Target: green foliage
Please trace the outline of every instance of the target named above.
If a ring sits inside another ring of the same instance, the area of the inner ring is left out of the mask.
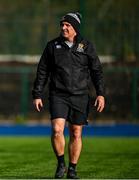
[[[139,0],[94,0],[86,0],[88,1],[80,0],[52,0],[54,1],[46,0],[29,0],[31,1],[13,0],[11,4],[11,0],[1,0],[0,11],[0,36],[1,40],[0,49],[0,53],[25,54],[34,54],[41,53],[47,41],[53,38],[59,34],[59,20],[61,16],[70,11],[80,11],[83,16],[82,27],[81,32],[89,39],[95,43],[99,54],[111,54],[116,56],[118,60],[123,60],[131,56],[136,60],[139,55],[139,41],[137,41],[139,34],[139,26],[138,21],[139,15],[138,11],[139,7]]]

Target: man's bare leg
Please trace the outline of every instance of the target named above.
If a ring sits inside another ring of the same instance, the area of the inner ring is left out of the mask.
[[[79,159],[82,147],[82,126],[80,125],[71,125],[70,123],[69,127],[70,133],[69,150],[69,161],[72,163],[77,164],[78,160]]]
[[[69,148],[69,166],[67,176],[67,178],[74,179],[78,179],[75,169],[79,159],[82,147],[82,125],[71,125],[70,123],[69,127],[70,133]]]
[[[66,171],[64,156],[65,140],[63,132],[64,132],[65,121],[66,120],[61,118],[57,118],[52,120],[52,133],[51,140],[53,148],[54,151],[57,157],[58,163],[56,171],[55,176],[56,179],[63,178]]]
[[[52,133],[51,140],[54,152],[55,152],[56,156],[59,156],[64,154],[65,142],[64,133],[63,135],[65,124],[65,119],[59,118],[55,118],[57,119],[53,119],[52,122]]]

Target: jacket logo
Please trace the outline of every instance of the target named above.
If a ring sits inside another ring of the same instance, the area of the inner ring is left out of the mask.
[[[62,48],[62,46],[57,44],[56,47],[58,49]]]
[[[80,43],[79,42],[77,49],[78,52],[84,52],[84,44]]]

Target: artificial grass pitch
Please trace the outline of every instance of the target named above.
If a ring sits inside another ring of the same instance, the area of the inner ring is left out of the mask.
[[[98,179],[102,178],[113,179],[113,178],[118,179],[132,179],[139,178],[139,138],[119,138],[91,137],[83,137],[83,148],[77,169],[79,177],[85,179]],[[0,178],[25,179],[52,179],[54,176],[56,165],[56,159],[53,153],[51,145],[50,137],[0,137]],[[66,162],[68,165],[67,148],[67,144],[66,147]]]

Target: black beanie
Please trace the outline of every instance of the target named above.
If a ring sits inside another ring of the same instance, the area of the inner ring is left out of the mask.
[[[60,19],[60,24],[63,22],[67,22],[71,24],[74,29],[75,29],[76,33],[80,33],[80,29],[81,19],[81,14],[77,12],[75,13],[69,13],[62,17],[61,21]]]

